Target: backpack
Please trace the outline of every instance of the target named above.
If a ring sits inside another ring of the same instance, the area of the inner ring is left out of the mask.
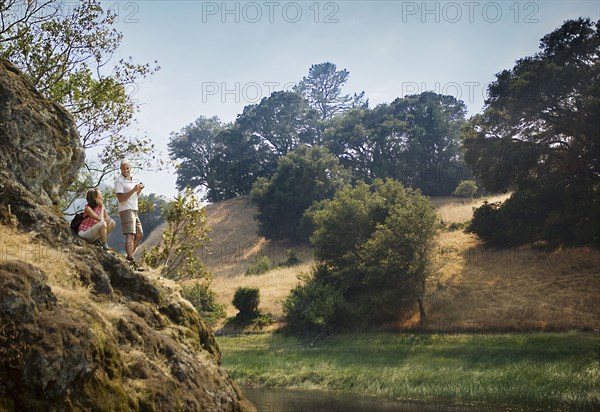
[[[78,233],[80,225],[84,219],[84,211],[80,211],[76,213],[71,221],[70,226],[72,230],[76,233]]]

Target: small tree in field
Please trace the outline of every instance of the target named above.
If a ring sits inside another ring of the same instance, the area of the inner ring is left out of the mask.
[[[260,292],[258,288],[240,287],[236,291],[232,302],[235,308],[239,311],[235,318],[241,321],[246,321],[251,320],[260,316],[260,311],[258,307],[260,302]]]
[[[190,188],[183,193],[178,196],[163,209],[163,216],[168,226],[163,232],[161,242],[149,251],[144,252],[143,259],[145,263],[152,267],[161,267],[163,276],[175,280],[195,278],[211,278],[204,265],[196,256],[200,250],[206,247],[209,241],[208,234],[210,230],[206,222],[205,208],[201,207],[199,202]]]
[[[221,318],[225,316],[223,306],[216,303],[216,295],[211,289],[212,274],[208,272],[202,261],[197,258],[199,251],[206,247],[209,241],[208,234],[210,230],[207,224],[205,211],[190,188],[163,207],[162,213],[167,226],[163,232],[161,242],[148,251],[144,251],[142,259],[149,267],[160,268],[163,276],[175,280],[196,279],[195,284],[183,287],[183,296],[190,301],[199,312],[204,315],[209,323],[213,325]]]
[[[347,187],[337,192],[334,198],[311,208],[308,213],[316,228],[311,238],[317,261],[312,275],[304,286],[306,293],[301,290],[295,290],[292,300],[287,302],[288,313],[299,323],[311,320],[302,318],[313,315],[310,309],[305,316],[297,308],[314,308],[310,302],[302,302],[303,295],[311,299],[318,295],[320,300],[327,301],[324,293],[331,294],[329,309],[336,309],[324,319],[319,318],[319,322],[334,320],[351,324],[373,325],[396,319],[401,310],[418,303],[421,317],[421,324],[425,324],[424,298],[426,281],[430,271],[430,254],[433,248],[436,231],[436,213],[430,201],[418,192],[404,188],[399,182],[377,180],[371,185],[360,182],[353,188]]]
[[[453,193],[454,196],[464,198],[472,198],[475,194],[477,192],[478,188],[473,180],[466,180],[460,182]]]

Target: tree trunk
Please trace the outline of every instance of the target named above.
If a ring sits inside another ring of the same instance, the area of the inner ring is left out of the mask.
[[[420,320],[419,325],[421,329],[425,329],[427,321],[426,317],[426,313],[424,305],[424,299],[425,298],[421,297],[417,299],[417,300],[419,307]]]

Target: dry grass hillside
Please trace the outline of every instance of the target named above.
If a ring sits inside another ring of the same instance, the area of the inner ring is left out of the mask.
[[[562,249],[550,251],[528,247],[499,250],[487,248],[476,237],[459,230],[440,232],[435,257],[436,274],[432,277],[427,297],[429,328],[436,330],[561,330],[574,328],[600,330],[600,306],[598,299],[600,288],[600,251],[587,248]],[[261,295],[261,308],[277,316],[282,314],[281,303],[291,288],[298,284],[297,273],[309,271],[312,261],[311,250],[280,242],[271,242],[256,235],[255,208],[247,198],[238,198],[207,207],[208,222],[212,229],[211,253],[204,256],[208,268],[215,275],[213,285],[221,303],[226,304],[228,316],[236,313],[231,303],[236,288],[243,286],[259,287]],[[432,199],[444,224],[463,223],[471,219],[473,207],[480,205],[484,199],[468,201],[446,197]],[[244,276],[247,266],[255,256],[265,255],[275,262],[284,260],[287,248],[293,248],[298,251],[303,263],[295,267],[275,270],[256,276]],[[410,329],[416,325],[417,315],[397,321],[393,328]],[[486,199],[490,201],[503,201],[507,196],[497,196]]]
[[[207,206],[207,218],[211,231],[211,240],[210,251],[203,256],[208,269],[214,276],[213,287],[219,298],[220,303],[225,303],[228,316],[235,316],[236,310],[231,303],[236,289],[240,287],[256,287],[260,289],[261,309],[277,315],[281,315],[281,301],[298,282],[296,275],[302,271],[308,271],[312,262],[312,252],[309,248],[285,242],[276,242],[257,236],[258,227],[254,217],[256,209],[246,196]],[[303,263],[293,268],[277,269],[258,276],[245,276],[246,270],[254,258],[260,256],[267,256],[272,263],[285,262],[287,249],[294,249]]]
[[[206,211],[208,223],[211,229],[209,250],[200,252],[200,257],[214,276],[213,287],[219,298],[219,302],[225,304],[228,317],[235,315],[236,310],[231,304],[235,291],[239,287],[260,287],[261,309],[276,315],[281,315],[281,301],[298,282],[296,277],[297,273],[309,270],[312,263],[312,250],[306,246],[283,242],[271,241],[257,235],[258,228],[254,216],[256,212],[255,207],[247,197],[239,197],[219,203],[208,205]],[[256,256],[266,256],[275,264],[286,260],[286,251],[295,250],[302,263],[292,268],[278,269],[259,276],[245,276],[246,270]],[[152,232],[140,247],[140,250],[154,246],[159,242],[164,225]]]

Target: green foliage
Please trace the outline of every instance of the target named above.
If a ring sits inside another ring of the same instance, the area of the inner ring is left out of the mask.
[[[275,239],[287,238],[301,240],[307,239],[301,232],[301,219],[306,209],[314,202],[329,198],[340,188],[349,182],[350,178],[348,171],[341,167],[337,159],[324,148],[301,146],[279,160],[276,171],[270,179],[261,178],[254,185],[251,194],[252,200],[257,204],[258,212],[256,217],[259,223],[259,233],[268,238]]]
[[[337,70],[335,64],[328,62],[311,66],[308,76],[304,77],[292,92],[278,91],[262,99],[259,104],[246,106],[233,124],[224,125],[216,118],[201,118],[170,137],[169,148],[171,158],[179,163],[177,184],[180,189],[187,185],[206,188],[206,198],[213,203],[252,192],[259,198],[265,197],[276,202],[272,205],[264,204],[265,218],[259,217],[262,233],[271,238],[293,237],[299,240],[306,239],[311,230],[310,224],[303,228],[298,223],[303,211],[311,204],[304,204],[312,195],[293,194],[287,186],[282,193],[277,193],[271,185],[305,183],[310,181],[311,175],[297,176],[306,170],[300,169],[277,170],[282,159],[300,150],[303,145],[328,149],[351,174],[353,179],[371,182],[377,178],[393,178],[428,195],[451,195],[459,181],[472,174],[463,160],[460,150],[459,130],[465,120],[466,106],[451,96],[445,96],[430,92],[399,98],[388,104],[382,104],[371,110],[362,93],[352,96],[342,94],[342,86],[348,81],[348,70]],[[286,200],[289,196],[301,198],[299,204]],[[298,205],[290,209],[279,208],[286,203]],[[275,217],[277,221],[271,225],[266,216]],[[279,212],[288,213],[285,217],[279,216]],[[305,189],[300,185],[298,191]]]
[[[260,316],[260,311],[258,307],[260,302],[260,292],[258,288],[241,287],[236,290],[232,303],[238,311],[236,319],[240,321],[248,321],[257,317]]]
[[[60,0],[32,1],[13,1],[0,2],[0,57],[10,60],[26,74],[34,87],[46,97],[64,106],[73,116],[85,149],[103,147],[102,151],[97,160],[88,159],[80,181],[71,188],[71,196],[66,200],[67,206],[89,188],[98,186],[102,180],[113,172],[118,159],[135,155],[150,155],[154,147],[148,139],[132,136],[131,132],[125,133],[132,125],[134,116],[140,105],[131,92],[136,90],[136,82],[154,73],[159,68],[144,64],[136,64],[130,59],[113,61],[122,41],[122,34],[115,29],[117,16],[110,10],[104,11],[99,0],[84,0],[67,5]]]
[[[459,131],[465,120],[466,106],[451,96],[440,95],[432,92],[425,92],[420,94],[398,98],[389,104],[381,104],[373,109],[362,108],[352,110],[330,122],[324,132],[324,143],[340,160],[343,165],[351,170],[354,178],[370,182],[377,178],[391,178],[400,181],[407,186],[420,189],[424,193],[430,195],[450,195],[462,177],[469,175],[469,171],[461,157]]]
[[[478,189],[474,180],[465,180],[460,182],[456,188],[453,193],[454,196],[465,198],[471,198],[474,196]]]
[[[304,333],[319,332],[335,327],[343,309],[344,303],[342,292],[332,285],[323,283],[315,280],[310,276],[306,276],[302,279],[306,282],[293,288],[283,302],[284,319],[288,328],[297,333]]]
[[[307,212],[313,221],[316,228],[311,238],[317,262],[311,278],[294,292],[288,306],[292,311],[290,316],[295,324],[318,325],[310,309],[314,303],[309,302],[316,294],[331,295],[326,306],[333,312],[317,321],[326,323],[332,319],[343,320],[346,324],[373,325],[395,319],[403,309],[424,298],[426,280],[431,271],[430,264],[430,254],[434,245],[437,218],[432,203],[418,192],[404,188],[399,182],[377,180],[371,185],[360,182],[354,187],[347,187],[337,192],[333,199],[324,201]]]
[[[249,133],[242,133],[238,126],[221,124],[220,120],[216,117],[208,118],[200,116],[194,123],[187,126],[177,133],[172,133],[168,145],[171,159],[178,162],[177,171],[177,187],[181,190],[188,186],[193,188],[202,187],[206,192],[206,199],[213,203],[249,193],[253,184],[258,177],[266,175],[272,171],[275,161],[272,152],[260,138]]]
[[[195,282],[190,285],[183,286],[182,291],[183,297],[188,300],[207,321],[211,326],[215,326],[219,320],[226,317],[224,305],[217,303],[217,297],[215,292],[210,287],[210,282]]]
[[[587,19],[567,20],[562,26],[541,39],[541,51],[535,55],[518,60],[513,68],[499,73],[489,87],[485,111],[480,115],[474,116],[463,129],[465,157],[487,190],[494,192],[512,190],[513,194],[511,198],[495,209],[488,205],[475,217],[470,229],[484,239],[497,245],[512,245],[540,241],[558,244],[581,244],[600,245],[600,239],[598,211],[600,207],[598,192],[600,185],[600,140],[597,135],[600,128],[600,102],[598,91],[600,87],[600,21],[595,23]]]
[[[276,268],[287,267],[291,267],[299,264],[302,262],[298,256],[296,251],[292,249],[286,249],[286,260],[279,262],[275,263],[270,260],[268,256],[262,255],[258,255],[253,258],[249,264],[246,270],[245,275],[259,275],[267,272],[272,269]]]
[[[268,179],[272,175],[279,160],[302,145],[314,146],[322,144],[321,136],[322,130],[321,115],[327,118],[352,106],[366,107],[362,94],[353,98],[340,95],[339,87],[347,81],[348,71],[337,72],[333,64],[318,65],[322,70],[312,67],[320,73],[315,73],[314,84],[309,88],[306,77],[296,92],[278,91],[263,99],[257,104],[246,106],[233,124],[227,125],[221,124],[218,118],[201,117],[194,123],[171,135],[169,146],[170,158],[179,162],[177,184],[179,189],[188,186],[205,188],[207,201],[216,202],[249,193],[254,183],[261,177]],[[311,94],[319,84],[327,89],[319,99],[324,99],[323,104],[302,98]],[[320,113],[319,109],[324,109],[326,113]]]
[[[498,213],[501,203],[499,202],[491,203],[484,201],[483,205],[476,209],[474,209],[473,217],[466,229],[467,232],[476,234],[485,241],[489,241],[498,244],[503,244],[507,242],[503,239],[498,237],[504,235],[501,230],[501,226],[505,226],[500,224]]]
[[[269,174],[273,170],[275,162],[271,153],[264,142],[256,136],[242,133],[237,127],[230,127],[219,133],[216,139],[215,155],[209,165],[210,170],[214,173],[211,177],[213,186],[209,200],[218,201],[249,194],[256,179]]]
[[[201,117],[193,124],[187,126],[178,133],[172,133],[169,145],[170,158],[179,162],[177,184],[180,189],[186,186],[194,187],[205,187],[208,201],[216,202],[249,193],[257,178],[269,176],[274,170],[277,160],[302,144],[312,144],[316,141],[318,132],[316,112],[309,107],[304,99],[298,93],[281,91],[272,93],[269,97],[263,98],[259,104],[246,106],[233,125],[222,125],[217,117],[209,118]]]
[[[337,70],[336,64],[329,62],[319,64],[315,64],[310,67],[308,76],[304,77],[294,89],[303,96],[311,107],[317,111],[321,120],[326,120],[342,114],[353,107],[368,107],[368,100],[364,99],[364,91],[358,94],[354,93],[354,96],[346,95],[342,95],[342,87],[348,81],[349,73],[346,69],[341,70]]]
[[[286,252],[286,259],[285,261],[278,264],[278,266],[289,267],[295,266],[301,263],[302,262],[298,255],[296,251],[292,249],[287,249]]]
[[[236,120],[236,124],[244,135],[251,136],[267,147],[271,149],[272,156],[276,159],[286,155],[302,144],[314,144],[318,134],[317,121],[317,113],[309,107],[306,102],[299,93],[284,91],[278,91],[273,93],[268,97],[263,98],[259,104],[246,106]]]
[[[201,207],[197,198],[188,187],[184,193],[179,195],[163,209],[163,216],[168,226],[163,232],[161,242],[149,251],[145,251],[143,255],[143,262],[152,267],[161,267],[163,275],[168,278],[177,280],[195,278],[210,278],[210,274],[197,256],[198,252],[207,246],[209,239],[208,234],[210,230],[207,226],[205,208]]]
[[[218,117],[207,118],[201,115],[195,122],[184,127],[180,132],[171,134],[168,146],[171,159],[179,161],[177,168],[177,179],[176,183],[179,190],[189,187],[193,188],[200,187],[204,187],[208,192],[209,199],[213,196],[212,193],[218,190],[215,186],[215,176],[216,172],[212,170],[211,165],[216,155],[216,137],[224,128]]]
[[[477,235],[483,240],[496,247],[507,247],[536,242],[542,240],[554,246],[563,243],[577,245],[589,244],[600,245],[600,234],[597,230],[600,226],[600,214],[596,213],[600,208],[600,183],[588,191],[580,187],[573,187],[557,192],[554,187],[541,187],[535,190],[520,190],[515,192],[503,203],[484,204],[474,211],[473,217],[466,230]]]
[[[245,275],[259,275],[267,272],[272,268],[272,263],[268,257],[263,255],[255,256],[252,260],[248,266],[246,270]]]

